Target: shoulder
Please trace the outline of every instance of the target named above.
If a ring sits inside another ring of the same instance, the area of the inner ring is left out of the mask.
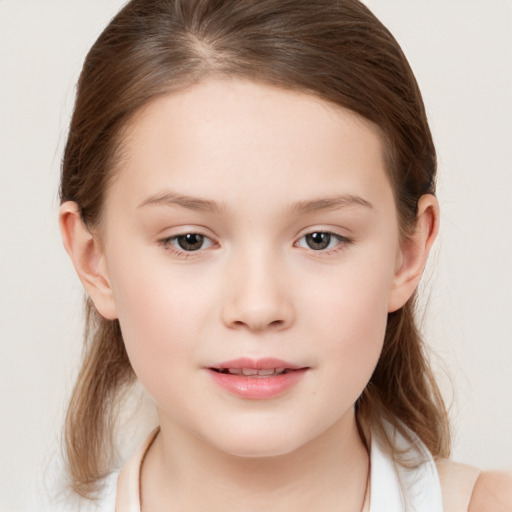
[[[469,512],[486,512],[490,510],[494,512],[512,512],[512,473],[495,471],[485,471],[480,474],[475,484],[469,507]]]
[[[443,508],[446,512],[459,512],[463,511],[474,512],[512,512],[512,474],[504,472],[487,471],[483,472],[475,467],[444,459],[436,462],[442,492]]]
[[[448,459],[442,459],[436,462],[436,463],[442,495],[443,509],[446,512],[459,512],[468,510],[469,505],[475,484],[481,474],[480,470],[472,466],[458,463]]]

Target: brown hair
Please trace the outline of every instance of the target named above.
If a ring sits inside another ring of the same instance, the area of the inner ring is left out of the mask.
[[[139,108],[158,96],[190,85],[211,76],[241,77],[312,94],[358,113],[379,127],[384,141],[388,174],[393,186],[403,237],[413,229],[420,195],[435,192],[436,155],[420,92],[407,61],[395,39],[365,6],[357,0],[132,0],[114,18],[89,51],[79,80],[77,95],[62,167],[61,199],[75,201],[85,224],[91,228],[100,221],[105,192],[118,158],[123,128]],[[387,420],[406,436],[408,427],[423,441],[435,457],[448,456],[450,443],[447,413],[425,355],[422,341],[414,322],[414,296],[403,308],[389,315],[383,351],[374,374],[356,405],[357,420],[384,434],[383,420]],[[101,319],[89,300],[84,361],[70,402],[66,424],[66,448],[73,488],[78,494],[90,495],[98,481],[108,473],[112,446],[112,421],[119,391],[135,377],[125,350],[118,322]]]

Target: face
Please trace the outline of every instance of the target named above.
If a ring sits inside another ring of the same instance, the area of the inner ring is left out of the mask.
[[[382,144],[374,126],[352,113],[308,95],[243,81],[209,81],[156,100],[135,116],[126,133],[123,158],[107,194],[103,220],[99,230],[103,262],[128,353],[137,376],[156,401],[162,423],[192,435],[228,453],[250,456],[286,454],[321,436],[326,431],[353,418],[353,405],[371,376],[380,354],[401,255],[395,202],[385,171]]]

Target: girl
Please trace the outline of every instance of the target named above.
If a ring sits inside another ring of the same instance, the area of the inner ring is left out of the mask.
[[[510,479],[447,461],[450,444],[447,416],[414,322],[414,293],[439,226],[439,210],[435,194],[436,154],[416,81],[396,41],[372,14],[357,0],[153,0],[133,0],[116,16],[91,49],[82,72],[62,168],[60,222],[65,246],[88,294],[87,350],[66,418],[66,445],[73,490],[97,503],[98,510],[129,511],[259,509],[280,511],[511,510]],[[121,389],[138,379],[156,403],[160,424],[119,473],[111,472],[112,424]]]

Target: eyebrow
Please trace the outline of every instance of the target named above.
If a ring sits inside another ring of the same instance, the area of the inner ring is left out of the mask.
[[[177,206],[196,211],[203,211],[213,213],[217,213],[227,209],[225,205],[214,201],[202,198],[170,192],[164,192],[151,195],[140,203],[137,208],[154,205],[167,206]],[[331,210],[353,206],[361,206],[371,209],[374,207],[370,202],[359,196],[350,194],[307,200],[302,200],[292,204],[291,209],[292,213],[307,213],[324,210]]]
[[[147,198],[140,203],[137,208],[145,207],[149,205],[178,206],[192,210],[199,211],[204,211],[214,213],[224,209],[224,208],[214,201],[196,197],[169,192],[165,192],[152,195]]]
[[[330,210],[353,206],[362,206],[366,208],[372,209],[373,205],[365,199],[356,195],[349,194],[345,195],[340,195],[329,197],[303,201],[299,201],[292,206],[292,211],[299,213],[307,213],[322,210]]]

